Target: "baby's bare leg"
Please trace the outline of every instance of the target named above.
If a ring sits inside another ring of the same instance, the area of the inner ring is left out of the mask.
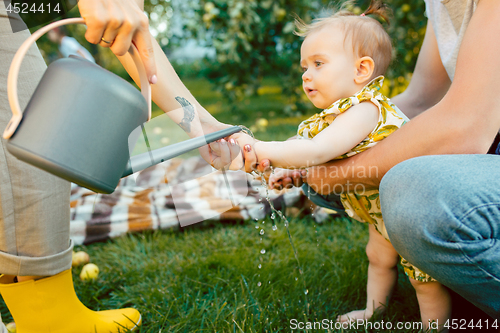
[[[424,326],[424,330],[429,328],[430,322],[435,321],[441,327],[451,316],[451,298],[447,289],[438,282],[421,282],[410,278],[410,281],[415,290],[420,309],[421,317]],[[439,332],[447,332],[449,331],[444,329]],[[435,329],[437,325],[430,327]]]
[[[383,311],[387,304],[397,280],[397,264],[399,260],[399,256],[389,241],[386,240],[383,236],[378,233],[373,225],[369,225],[369,241],[366,248],[366,252],[369,260],[368,272],[367,295],[367,302],[366,309],[353,311],[338,317],[337,320],[343,322],[359,319],[369,319],[373,314],[377,310]]]

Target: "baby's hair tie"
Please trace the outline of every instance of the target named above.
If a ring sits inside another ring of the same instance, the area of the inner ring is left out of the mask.
[[[362,17],[365,17],[365,13],[363,13],[359,15]]]

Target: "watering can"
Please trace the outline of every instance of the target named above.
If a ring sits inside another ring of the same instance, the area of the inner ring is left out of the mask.
[[[118,76],[83,58],[73,57],[56,60],[48,67],[23,113],[20,108],[17,92],[17,79],[22,60],[30,46],[45,33],[58,26],[75,23],[84,23],[82,17],[57,21],[37,31],[22,44],[12,62],[8,77],[8,97],[13,116],[3,134],[4,139],[8,139],[7,150],[17,158],[62,178],[99,193],[113,193],[121,177],[146,168],[240,131],[239,127],[235,126],[219,131],[145,153],[131,158],[129,151],[129,136],[133,133],[140,133],[141,125],[151,119],[151,89],[142,63],[137,50],[133,44],[126,56],[132,58],[139,72],[141,87],[141,93],[129,83]]]

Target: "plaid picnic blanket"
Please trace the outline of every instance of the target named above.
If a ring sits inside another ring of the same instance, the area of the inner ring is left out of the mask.
[[[71,190],[71,221],[70,225],[71,237],[76,245],[95,242],[122,235],[129,232],[183,227],[207,220],[238,220],[261,219],[272,212],[266,198],[266,191],[259,180],[241,171],[227,171],[223,172],[215,170],[200,157],[196,156],[188,159],[173,159],[147,169],[141,172],[122,179],[114,193],[107,195],[99,194],[73,184]],[[304,215],[318,208],[309,201],[299,187],[279,192],[269,190],[270,198],[276,209],[288,208],[287,214],[295,215],[300,210]],[[319,214],[315,212],[314,217],[320,222],[329,216],[326,214]]]

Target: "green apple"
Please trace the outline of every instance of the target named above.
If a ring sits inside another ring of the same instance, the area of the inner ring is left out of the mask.
[[[99,272],[99,269],[97,265],[90,263],[84,266],[80,274],[80,279],[83,281],[96,280],[98,276]]]
[[[72,267],[76,267],[81,265],[89,263],[90,259],[89,255],[85,252],[84,251],[80,251],[72,254]]]
[[[14,322],[10,322],[12,323],[8,323],[6,326],[8,333],[15,333],[17,332],[16,325]]]

